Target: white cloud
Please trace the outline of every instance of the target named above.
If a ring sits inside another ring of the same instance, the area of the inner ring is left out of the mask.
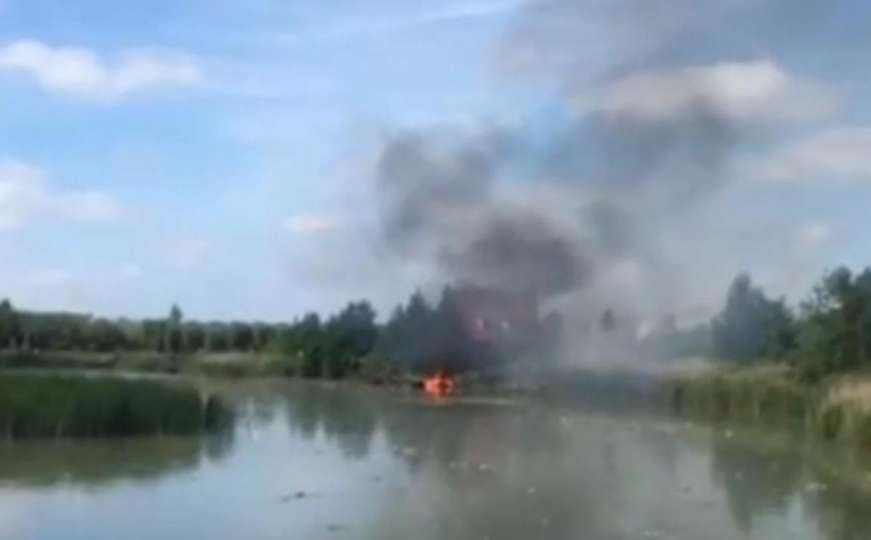
[[[122,213],[121,205],[110,195],[95,191],[66,191],[55,188],[47,180],[43,171],[30,165],[15,161],[0,160],[0,231],[22,227],[39,218],[85,222],[114,220],[120,217]]]
[[[193,236],[175,238],[168,246],[167,258],[167,262],[170,267],[178,270],[187,271],[203,268],[209,261],[212,256],[212,248],[208,241],[201,238]]]
[[[90,191],[65,193],[56,199],[55,203],[62,214],[76,221],[113,221],[121,216],[120,206],[114,198],[105,193]]]
[[[204,76],[199,66],[191,57],[178,53],[141,50],[124,52],[114,61],[102,58],[90,49],[79,47],[52,47],[37,41],[17,41],[0,48],[0,70],[19,72],[32,77],[38,85],[45,90],[79,98],[99,100],[115,100],[136,92],[164,88],[193,86],[203,82]]]
[[[810,222],[802,225],[797,231],[796,246],[798,253],[802,255],[814,252],[825,246],[833,236],[833,229],[830,224],[821,222]]]
[[[805,180],[825,182],[834,181],[850,182],[871,181],[871,127],[835,127],[824,130],[777,150],[762,165],[763,176],[768,179],[784,181]]]
[[[121,265],[118,271],[119,276],[122,280],[129,281],[134,281],[140,279],[145,275],[143,269],[138,264],[129,262]]]
[[[286,218],[283,223],[283,227],[289,232],[302,235],[315,234],[327,232],[334,230],[338,227],[338,222],[334,217],[327,215],[305,214],[299,214]]]
[[[73,286],[77,281],[74,275],[66,270],[54,268],[44,269],[34,271],[27,279],[32,284],[40,287],[59,288],[64,288]]]
[[[609,86],[598,100],[596,107],[611,115],[649,121],[663,121],[701,108],[735,120],[807,118],[829,114],[837,107],[838,100],[833,93],[795,79],[775,63],[765,60],[744,62],[727,62],[704,66],[685,67],[674,69],[640,71],[626,76]],[[582,96],[576,104],[583,107],[585,103]]]

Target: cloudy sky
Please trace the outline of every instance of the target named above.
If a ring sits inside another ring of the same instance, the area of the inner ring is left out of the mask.
[[[410,132],[465,147],[496,128],[522,143],[523,150],[500,160],[495,182],[499,194],[485,208],[526,205],[560,224],[574,216],[568,237],[599,246],[592,251],[596,299],[614,289],[638,299],[645,309],[710,314],[734,274],[747,269],[770,291],[798,300],[823,269],[843,263],[854,267],[871,263],[871,109],[868,104],[871,11],[864,0],[800,3],[786,0],[676,1],[661,9],[641,0],[318,0],[157,0],[129,3],[100,0],[0,0],[0,293],[22,306],[40,309],[73,309],[111,315],[162,315],[174,301],[191,317],[283,320],[309,309],[329,311],[351,298],[371,297],[382,312],[413,289],[457,277],[419,249],[399,252],[385,240],[384,151]],[[619,245],[603,240],[615,227],[580,229],[588,220],[578,215],[599,202],[636,227]],[[455,213],[430,221],[436,235],[464,236]]]

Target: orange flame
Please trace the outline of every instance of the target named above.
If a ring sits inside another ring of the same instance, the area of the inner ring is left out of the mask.
[[[453,378],[446,376],[443,373],[439,372],[431,376],[425,377],[422,383],[423,391],[427,394],[433,397],[444,397],[454,392],[455,388],[455,382]]]

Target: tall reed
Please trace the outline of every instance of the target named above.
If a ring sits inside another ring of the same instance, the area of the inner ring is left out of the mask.
[[[152,380],[29,374],[0,374],[0,438],[10,439],[40,437],[83,437],[168,434],[186,434],[216,427],[225,422],[229,414],[228,409],[215,398],[203,399],[195,388],[186,385]]]

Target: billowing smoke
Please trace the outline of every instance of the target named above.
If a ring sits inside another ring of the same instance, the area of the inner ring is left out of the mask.
[[[385,237],[391,247],[404,256],[430,257],[450,281],[483,285],[547,298],[576,289],[586,282],[592,272],[592,261],[581,248],[573,231],[563,230],[537,205],[510,205],[495,194],[498,175],[506,171],[513,150],[522,150],[518,141],[511,140],[506,132],[491,132],[464,140],[458,146],[444,141],[436,134],[407,133],[399,135],[387,143],[379,160],[378,173],[386,204]]]
[[[688,298],[698,293],[699,281],[691,275],[714,261],[686,262],[711,247],[707,223],[713,202],[734,180],[742,149],[768,140],[781,129],[832,110],[834,98],[794,75],[757,48],[732,42],[713,31],[714,21],[744,21],[736,30],[758,44],[768,30],[772,51],[783,47],[782,33],[772,31],[788,4],[779,0],[764,5],[752,0],[656,3],[639,0],[544,0],[525,6],[496,48],[507,90],[516,84],[557,90],[554,105],[513,125],[403,131],[385,140],[378,162],[377,180],[384,211],[384,240],[396,255],[429,263],[448,282],[466,282],[537,295],[540,300],[591,322],[611,306],[626,319],[662,315],[691,307]],[[744,20],[753,11],[763,13],[763,20]],[[714,286],[721,287],[728,277],[717,275]]]

